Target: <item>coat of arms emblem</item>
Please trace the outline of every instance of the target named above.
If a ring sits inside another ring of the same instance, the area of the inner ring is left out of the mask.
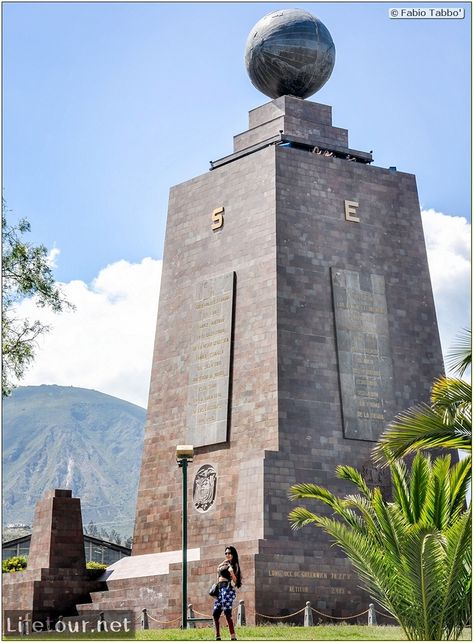
[[[210,465],[202,465],[196,474],[193,486],[193,500],[195,508],[200,512],[206,512],[214,503],[216,492],[217,474],[214,468]]]

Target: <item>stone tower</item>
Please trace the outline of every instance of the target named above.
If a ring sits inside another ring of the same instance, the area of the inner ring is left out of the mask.
[[[292,507],[287,496],[290,484],[313,481],[340,493],[347,490],[334,473],[337,463],[358,466],[370,484],[384,484],[383,476],[370,465],[370,453],[379,434],[395,413],[428,398],[431,381],[442,372],[442,359],[414,175],[372,165],[372,154],[348,148],[348,131],[332,125],[331,107],[285,95],[251,111],[248,130],[234,137],[234,153],[213,163],[210,172],[171,188],[147,422],[132,557],[159,554],[171,561],[167,574],[156,577],[155,598],[164,620],[180,614],[181,475],[175,460],[176,444],[194,444],[195,458],[189,469],[188,543],[190,550],[188,599],[199,612],[210,613],[211,603],[207,593],[227,543],[237,546],[245,582],[238,598],[244,598],[250,623],[259,614],[277,616],[295,612],[308,601],[323,612],[343,617],[368,607],[348,560],[314,527],[292,533],[287,516]]]

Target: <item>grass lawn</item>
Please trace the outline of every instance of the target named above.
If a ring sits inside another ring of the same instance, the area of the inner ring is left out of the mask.
[[[406,640],[400,627],[390,626],[366,626],[344,625],[329,625],[309,627],[302,627],[279,625],[273,626],[241,627],[236,628],[237,637],[241,641],[278,640],[282,641],[338,640],[375,640],[379,641],[388,640]],[[210,628],[199,628],[199,629],[183,631],[178,629],[137,631],[135,636],[139,640],[201,640],[205,641],[214,640],[214,631]],[[221,628],[222,637],[223,641],[231,639],[227,629]]]
[[[406,640],[400,627],[390,626],[366,626],[342,624],[338,625],[325,625],[309,627],[301,627],[281,625],[236,628],[239,641],[270,641],[274,640],[285,641],[370,641],[391,641]],[[33,635],[26,637],[5,637],[1,640],[105,640],[178,641],[214,641],[214,633],[212,628],[203,627],[189,630],[173,629],[147,630],[136,630],[134,639],[132,634],[113,635],[109,634],[75,634],[67,637],[59,633],[48,633]],[[459,640],[472,641],[472,632],[470,628],[466,628]],[[223,641],[229,641],[230,637],[227,628],[221,628]]]

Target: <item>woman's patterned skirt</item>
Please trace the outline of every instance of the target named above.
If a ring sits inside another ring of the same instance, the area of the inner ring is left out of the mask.
[[[232,587],[230,583],[226,584],[222,583],[222,587],[219,583],[219,593],[215,600],[214,605],[214,609],[220,609],[225,612],[232,609],[232,604],[236,596],[236,592]]]

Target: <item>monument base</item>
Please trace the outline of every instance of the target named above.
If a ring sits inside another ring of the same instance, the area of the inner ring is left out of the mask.
[[[347,558],[341,552],[329,561],[323,552],[314,558],[314,565],[310,568],[301,565],[301,557],[290,542],[285,548],[280,543],[261,541],[234,543],[238,551],[243,577],[243,585],[238,591],[233,607],[235,622],[239,601],[244,600],[247,624],[252,625],[272,622],[279,616],[284,623],[303,625],[303,609],[307,601],[317,610],[329,617],[351,617],[366,610],[370,602],[368,595],[363,595],[358,587],[358,581]],[[150,629],[173,628],[180,627],[182,587],[181,551],[176,551],[133,556],[116,561],[99,579],[106,584],[107,590],[93,592],[90,596],[92,602],[77,605],[77,612],[83,616],[93,612],[127,609],[134,613],[136,627],[140,627],[143,609],[147,610]],[[214,599],[207,594],[210,586],[216,579],[217,565],[222,558],[222,547],[212,547],[188,549],[188,587],[187,604],[192,606],[194,614],[201,617],[211,617]],[[366,622],[366,618],[361,616],[361,622]]]
[[[78,614],[86,616],[89,612],[127,609],[134,612],[138,628],[143,609],[147,610],[150,629],[172,628],[180,627],[182,608],[182,581],[181,550],[176,551],[133,556],[121,559],[108,568],[100,580],[106,583],[107,590],[92,592],[90,596],[91,603],[80,604],[76,606]],[[222,546],[188,549],[188,588],[187,605],[191,604],[196,615],[211,617],[214,599],[207,594],[211,585],[217,578],[217,565],[223,559]],[[236,544],[244,573],[244,584],[238,592],[234,606],[235,618],[239,600],[244,600],[247,610],[247,620],[249,624],[255,623],[255,586],[254,561],[259,542],[247,543]],[[253,551],[249,551],[249,545],[253,546]]]

